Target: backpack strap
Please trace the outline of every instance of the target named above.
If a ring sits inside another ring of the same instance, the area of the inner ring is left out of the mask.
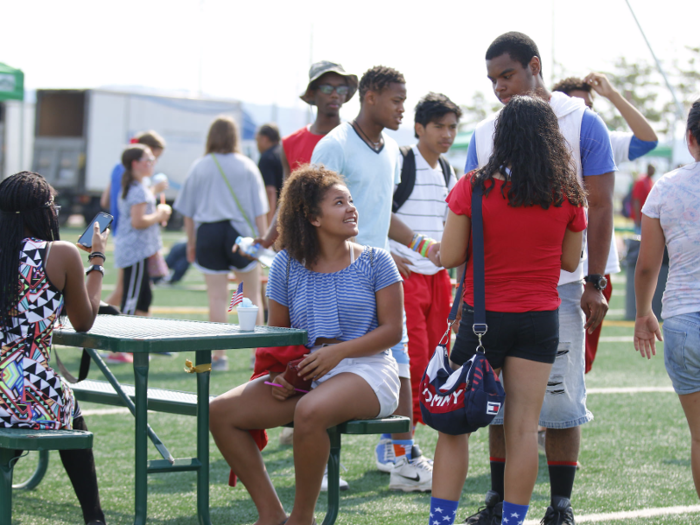
[[[396,213],[400,208],[408,199],[414,189],[416,177],[416,167],[415,156],[411,146],[402,146],[400,150],[403,160],[403,164],[401,172],[401,181],[395,191],[393,197],[392,212]]]
[[[445,180],[445,185],[449,190],[449,185],[451,177],[454,173],[452,166],[449,163],[446,158],[441,155],[438,160],[439,163],[442,169]]]

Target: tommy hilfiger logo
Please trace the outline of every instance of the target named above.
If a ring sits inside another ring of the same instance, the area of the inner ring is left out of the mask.
[[[499,402],[487,402],[486,414],[491,415],[497,415],[501,407],[501,403]]]

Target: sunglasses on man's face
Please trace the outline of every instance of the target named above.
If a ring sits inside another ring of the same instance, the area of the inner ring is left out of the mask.
[[[338,95],[343,96],[347,95],[349,92],[349,88],[347,85],[333,86],[329,84],[323,84],[318,86],[319,91],[324,94],[329,95],[335,90]]]

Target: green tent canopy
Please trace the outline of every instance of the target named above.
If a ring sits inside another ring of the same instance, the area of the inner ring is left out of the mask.
[[[455,140],[452,146],[452,149],[457,150],[466,150],[468,149],[472,134],[473,134],[473,130],[469,130],[465,131],[461,131],[457,133]]]
[[[24,100],[24,75],[21,70],[13,68],[3,63],[0,63],[0,101],[7,100]]]

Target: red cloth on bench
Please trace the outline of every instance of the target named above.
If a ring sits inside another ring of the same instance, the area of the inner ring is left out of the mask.
[[[271,373],[283,373],[286,369],[288,362],[292,360],[297,359],[308,353],[308,349],[303,345],[290,345],[292,346],[270,347],[264,347],[256,348],[254,370],[250,380],[253,380]],[[268,443],[268,437],[265,429],[248,430],[261,452]],[[231,468],[229,479],[229,486],[235,487],[237,482],[237,476]]]

